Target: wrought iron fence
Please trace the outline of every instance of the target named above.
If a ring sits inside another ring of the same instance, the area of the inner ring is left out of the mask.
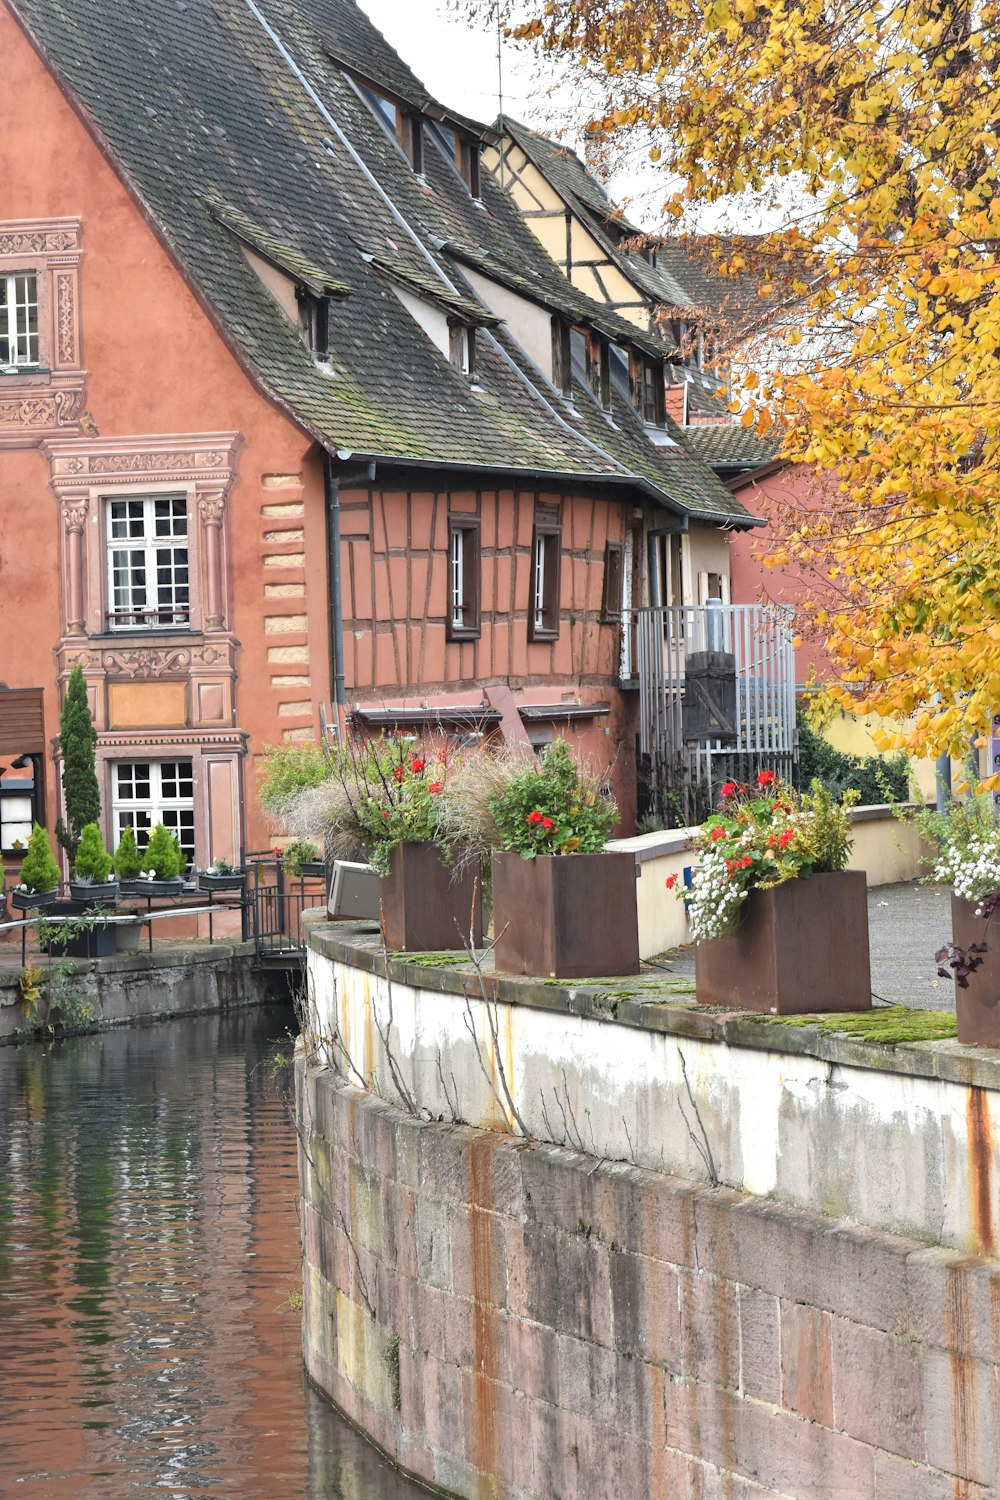
[[[648,807],[669,826],[690,826],[702,821],[717,801],[719,787],[727,780],[745,781],[768,767],[790,781],[797,776],[793,649],[790,607],[768,605],[726,605],[714,602],[699,606],[653,607],[637,610],[624,628],[634,631],[634,650],[640,697],[640,752]]]
[[[328,882],[325,865],[320,860],[306,867],[301,874],[294,875],[285,870],[279,858],[271,851],[249,853],[246,858],[248,872],[246,892],[251,934],[258,959],[273,962],[289,961],[303,956],[305,948],[302,920],[304,912],[327,904]]]

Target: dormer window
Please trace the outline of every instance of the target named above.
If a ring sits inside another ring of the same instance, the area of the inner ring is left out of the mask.
[[[299,309],[299,320],[303,336],[313,357],[319,361],[326,362],[330,359],[329,336],[329,298],[325,296],[318,296],[300,284],[296,289],[296,298]]]
[[[476,331],[474,326],[449,319],[450,345],[450,358],[453,365],[471,380],[474,380],[476,372]]]
[[[610,355],[608,341],[598,333],[589,330],[586,337],[586,370],[588,383],[602,408],[609,411],[611,404]]]
[[[645,423],[655,426],[663,426],[665,422],[665,396],[662,364],[649,358],[642,358],[641,363],[641,399],[640,412]]]
[[[0,370],[12,370],[39,366],[38,298],[36,273],[28,272],[0,276]]]
[[[423,175],[424,168],[423,153],[424,149],[423,134],[423,123],[420,115],[401,112],[400,127],[401,143],[415,174],[419,176]]]
[[[561,318],[554,316],[551,323],[552,333],[552,383],[566,398],[572,395],[572,357],[571,330],[569,324]]]
[[[477,199],[481,197],[480,182],[479,141],[440,121],[430,122],[429,128],[443,153],[454,165],[469,189],[471,196]]]

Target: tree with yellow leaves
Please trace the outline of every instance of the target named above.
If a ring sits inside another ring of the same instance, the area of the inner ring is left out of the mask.
[[[776,189],[792,206],[762,244],[802,299],[799,318],[776,335],[796,350],[760,364],[748,380],[746,422],[781,422],[783,456],[836,475],[829,502],[793,519],[773,562],[791,559],[823,579],[812,609],[843,678],[835,690],[853,709],[911,716],[912,729],[893,740],[919,753],[959,752],[1000,707],[1000,245],[1000,6],[991,0],[886,0],[540,0],[505,17],[514,33],[571,57],[598,85],[605,103],[588,127],[614,138],[647,132],[649,152],[677,184],[666,210],[681,219],[687,206]],[[741,245],[719,269],[732,275],[746,264]],[[761,280],[761,296],[773,294],[778,275]]]

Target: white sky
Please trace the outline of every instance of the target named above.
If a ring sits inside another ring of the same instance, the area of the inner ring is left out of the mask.
[[[498,114],[497,31],[470,19],[447,0],[358,0],[363,9],[436,98],[459,112],[488,123]],[[577,81],[559,87],[558,60],[505,40],[501,41],[504,111],[532,128],[565,140],[571,148],[579,151],[588,112]],[[628,207],[631,218],[652,228],[658,222],[658,204],[668,195],[665,180],[639,152],[615,171],[608,186],[614,199]]]

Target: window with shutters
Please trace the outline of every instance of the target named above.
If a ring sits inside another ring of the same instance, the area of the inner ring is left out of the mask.
[[[481,633],[480,600],[481,561],[480,556],[480,527],[478,518],[463,516],[449,518],[449,610],[446,633],[449,640],[477,638]]]

